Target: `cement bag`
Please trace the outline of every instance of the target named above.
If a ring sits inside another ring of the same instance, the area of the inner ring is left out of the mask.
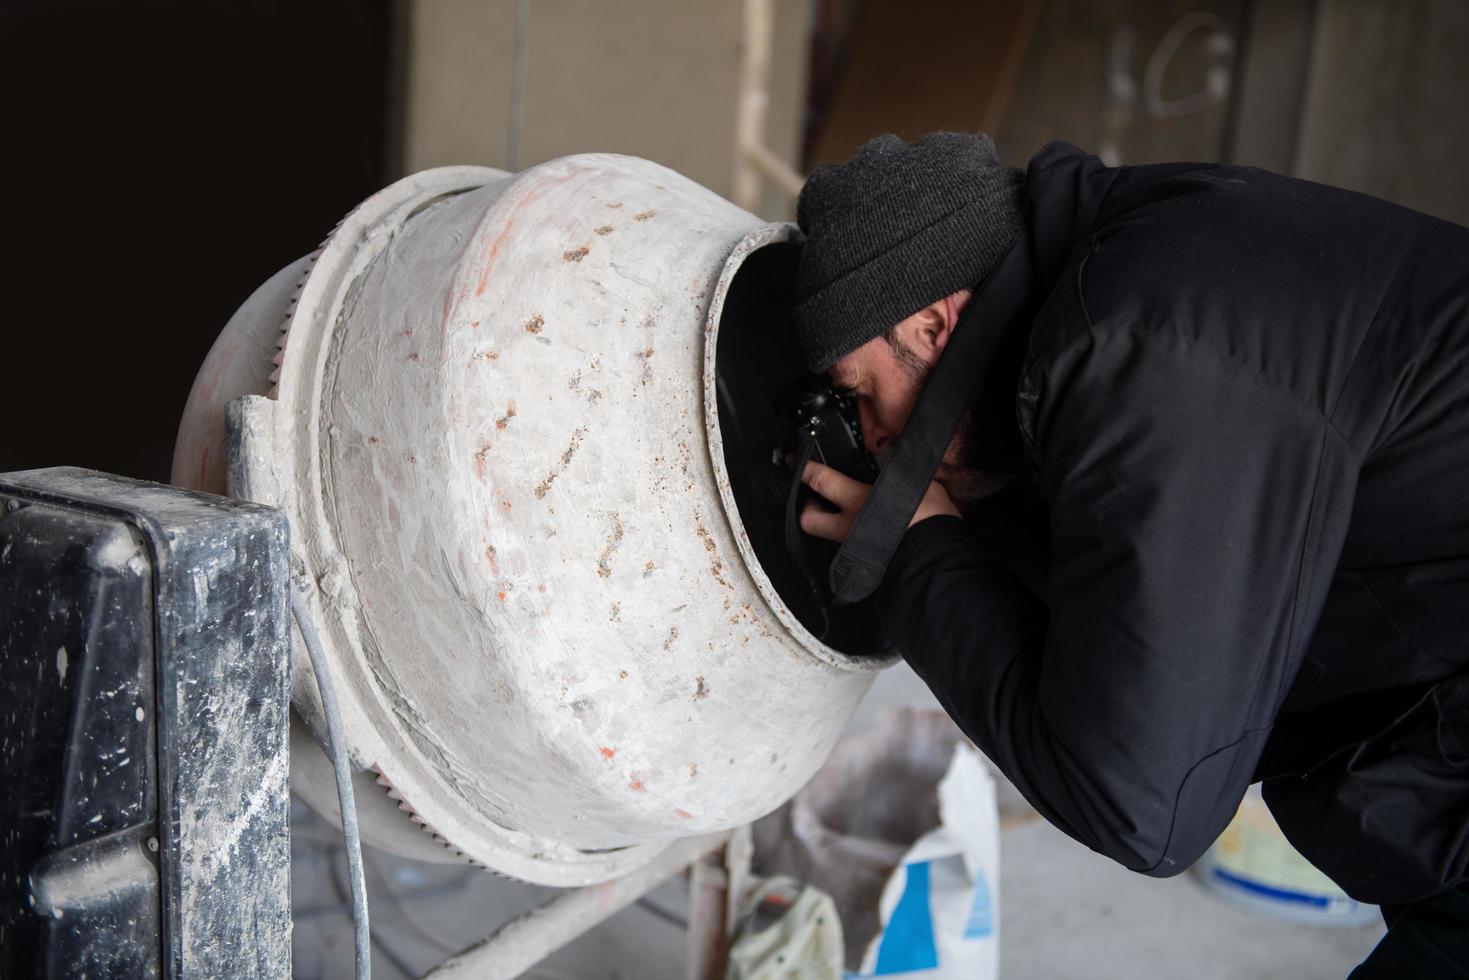
[[[927,980],[992,980],[998,972],[998,819],[994,783],[982,758],[947,717],[940,712],[907,710],[889,713],[878,726],[840,743],[824,767],[788,806],[756,826],[757,868],[763,873],[785,873],[809,882],[831,895],[841,916],[847,977],[912,977]]]

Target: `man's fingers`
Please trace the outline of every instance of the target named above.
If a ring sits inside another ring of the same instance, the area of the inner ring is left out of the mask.
[[[850,519],[842,513],[826,511],[815,502],[807,502],[800,515],[799,525],[805,533],[828,540],[842,542],[850,528]]]
[[[821,463],[808,462],[802,474],[802,481],[817,494],[838,508],[838,512],[830,512],[813,500],[803,508],[799,522],[801,529],[811,535],[837,542],[843,541],[849,533],[856,513],[866,501],[872,489],[867,485]]]
[[[813,461],[807,463],[802,479],[805,484],[818,494],[844,510],[853,510],[859,508],[865,501],[870,491],[870,487],[835,470],[822,464]]]

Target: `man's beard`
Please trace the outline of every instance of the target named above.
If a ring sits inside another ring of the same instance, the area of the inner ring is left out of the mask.
[[[996,492],[1010,482],[1010,476],[989,473],[964,466],[973,424],[973,413],[966,410],[934,476],[934,480],[943,485],[955,504],[966,517],[975,504]],[[899,338],[894,336],[887,339],[895,359],[913,386],[915,394],[921,393],[932,371],[931,367]]]
[[[895,360],[911,384],[915,397],[914,407],[932,372],[932,368],[897,336],[888,336],[887,341]],[[937,476],[943,482],[942,476],[947,472],[954,473],[962,470],[968,443],[968,435],[972,420],[971,412],[966,411],[942,459]]]

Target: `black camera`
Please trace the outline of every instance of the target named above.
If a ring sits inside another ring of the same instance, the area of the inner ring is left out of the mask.
[[[773,450],[771,460],[775,466],[784,469],[786,456],[800,456],[801,443],[807,439],[815,443],[811,458],[866,484],[873,484],[878,474],[878,464],[864,444],[856,396],[835,387],[825,375],[806,374],[778,392],[773,406],[777,416],[793,421],[791,432],[783,442]]]

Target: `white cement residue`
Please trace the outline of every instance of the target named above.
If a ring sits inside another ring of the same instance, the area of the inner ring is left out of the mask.
[[[129,570],[129,560],[136,558],[138,547],[129,531],[119,528],[94,552],[95,564],[100,570],[117,571]]]
[[[192,860],[202,866],[203,874],[198,880],[214,880],[217,873],[230,865],[238,849],[241,836],[257,819],[262,812],[277,805],[288,775],[289,753],[281,751],[273,757],[259,778],[255,788],[244,800],[242,808],[232,816],[217,815],[215,819],[205,819],[185,831],[184,838],[191,841]]]

